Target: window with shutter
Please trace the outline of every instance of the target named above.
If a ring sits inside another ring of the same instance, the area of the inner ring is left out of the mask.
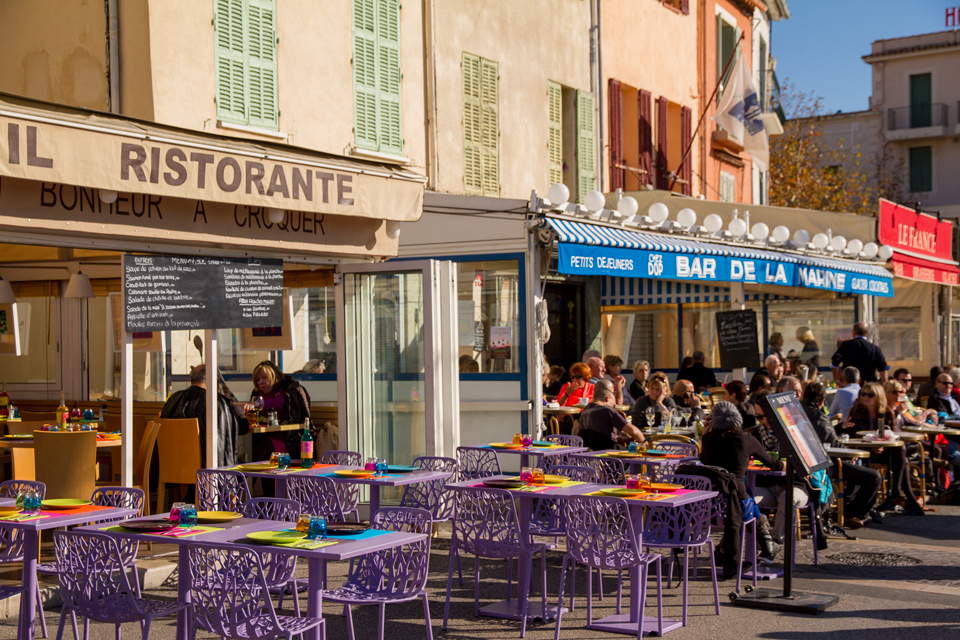
[[[644,90],[638,91],[639,133],[640,167],[642,171],[640,178],[643,184],[652,185],[654,180],[653,159],[653,123],[652,96],[651,92]]]
[[[277,73],[276,0],[215,0],[216,102],[218,119],[222,121],[276,130],[279,124]]]
[[[668,155],[669,131],[668,114],[669,104],[666,97],[661,96],[657,100],[657,141],[656,176],[657,188],[666,190],[670,188],[670,169],[668,165]]]
[[[482,109],[481,132],[483,184],[483,195],[493,197],[499,197],[499,139],[498,82],[499,78],[498,63],[482,59],[481,66],[481,105]]]
[[[401,87],[400,50],[399,36],[400,0],[353,0],[352,9],[354,101],[354,143],[357,148],[397,155],[402,153]]]
[[[548,177],[547,184],[551,185],[563,182],[563,122],[562,99],[562,86],[556,83],[548,82],[548,123],[549,127],[548,140]]]
[[[622,189],[624,185],[623,118],[623,111],[621,83],[618,79],[610,78],[608,82],[609,128],[610,168],[610,190]]]
[[[479,57],[464,53],[462,57],[463,130],[464,184],[465,193],[471,195],[482,195],[483,191],[481,139],[481,61]]]
[[[499,78],[498,63],[471,54],[463,53],[462,63],[464,186],[466,194],[499,197]]]
[[[577,168],[578,202],[582,203],[587,193],[597,188],[596,181],[596,133],[594,109],[594,95],[588,91],[577,90]]]
[[[687,107],[682,107],[681,112],[681,117],[682,121],[681,126],[682,152],[682,162],[680,170],[680,177],[682,181],[682,193],[689,196],[692,195],[692,110]]]

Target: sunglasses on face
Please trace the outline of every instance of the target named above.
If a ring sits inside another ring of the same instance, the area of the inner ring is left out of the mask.
[[[953,382],[949,381],[938,381],[937,384],[947,385],[949,386],[953,386]]]
[[[874,398],[876,397],[874,393],[865,392],[860,394],[860,397],[867,398]]]
[[[583,379],[583,376],[582,376],[576,375],[578,376],[571,376],[570,379],[572,380],[576,380]]]

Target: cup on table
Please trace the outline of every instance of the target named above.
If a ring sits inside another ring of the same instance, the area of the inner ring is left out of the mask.
[[[578,406],[582,407],[586,406],[589,402],[589,399],[585,397],[580,397],[578,400]]]
[[[531,484],[532,472],[532,467],[523,467],[520,474],[520,480],[527,484]]]
[[[41,498],[39,492],[27,489],[29,490],[23,490],[18,493],[17,503],[21,506],[23,515],[35,515],[40,512],[41,506]]]
[[[296,524],[296,531],[302,533],[309,534],[309,528],[312,518],[311,514],[303,513],[298,516]]]
[[[515,433],[513,437],[513,444],[522,444],[523,440],[523,434],[519,433]]]
[[[640,476],[636,474],[627,474],[626,477],[626,489],[638,489],[640,486]]]
[[[385,458],[378,458],[375,467],[377,474],[382,475],[387,473],[389,469],[389,466]]]
[[[628,446],[628,452],[632,453],[636,453],[638,448],[638,443],[635,441],[630,441],[630,442]]]
[[[281,453],[276,451],[271,453],[270,459],[269,461],[271,466],[276,467],[279,465],[280,457]]]
[[[284,471],[288,469],[291,465],[291,458],[290,454],[285,452],[280,452],[277,468],[280,471]]]
[[[530,447],[532,444],[533,440],[531,434],[527,433],[522,435],[522,445],[525,447]]]
[[[311,516],[309,521],[307,537],[312,540],[325,538],[327,534],[327,522],[325,517],[321,516]]]
[[[179,520],[179,527],[188,528],[196,526],[198,515],[196,506],[191,503],[184,503],[180,509]]]
[[[544,486],[545,480],[544,469],[537,467],[532,469],[531,474],[531,484],[534,486]]]
[[[376,471],[378,459],[375,457],[370,457],[366,459],[364,469],[368,471]]]
[[[184,502],[174,502],[172,506],[170,511],[169,518],[172,521],[177,522],[180,520],[180,516],[182,508],[185,504]]]

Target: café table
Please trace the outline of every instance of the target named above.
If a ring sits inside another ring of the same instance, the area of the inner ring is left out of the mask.
[[[926,467],[925,450],[921,445],[919,448],[919,477],[921,488],[921,495],[926,496],[926,488],[925,473]],[[920,442],[926,439],[926,436],[920,433],[906,432],[896,432],[898,439],[906,443],[915,442]],[[858,431],[855,435],[863,436],[870,433],[876,433],[873,431]]]
[[[406,532],[385,532],[373,536],[354,539],[350,536],[327,536],[335,544],[315,549],[269,546],[255,543],[245,538],[248,533],[260,531],[278,531],[294,529],[296,523],[242,518],[229,523],[203,524],[201,533],[180,537],[115,530],[115,524],[108,527],[96,525],[79,528],[83,531],[96,531],[105,533],[119,540],[135,540],[146,542],[173,544],[178,547],[178,601],[191,602],[191,582],[187,545],[196,542],[210,542],[228,545],[241,545],[255,549],[259,553],[284,553],[306,559],[308,564],[307,616],[322,617],[322,603],[321,592],[324,587],[327,562],[349,560],[366,554],[426,540],[426,535]],[[187,613],[179,612],[177,622],[177,640],[189,640]],[[320,629],[315,629],[308,633],[311,640],[320,640]],[[143,519],[163,519],[164,514]]]
[[[543,413],[546,415],[579,415],[582,411],[584,407],[582,406],[566,406],[552,407],[546,404],[543,408]]]
[[[632,467],[641,467],[641,473],[647,473],[647,467],[658,467],[668,465],[677,465],[697,460],[697,456],[668,455],[664,456],[659,456],[639,454],[635,457],[627,457],[616,455],[609,455],[613,453],[627,453],[616,450],[612,450],[592,451],[588,450],[583,452],[573,454],[573,457],[586,459],[599,458],[614,460],[618,460]]]
[[[887,448],[897,448],[905,446],[905,441],[900,439],[890,440],[876,440],[854,439],[843,440],[843,446],[872,451]],[[889,468],[887,473],[892,473]]]
[[[490,444],[486,445],[478,445],[479,448],[489,447],[494,450],[497,455],[502,454],[509,454],[520,455],[520,467],[542,466],[542,459],[546,457],[574,454],[581,452],[588,451],[587,447],[566,446],[554,444],[548,447],[531,446],[529,447],[521,447],[516,449],[496,447]],[[537,460],[536,465],[531,465],[530,460],[531,456]]]
[[[640,430],[645,437],[665,435],[679,435],[691,438],[695,438],[696,434],[696,430],[692,428],[677,428],[667,432],[661,431],[660,430],[646,429]]]
[[[292,466],[287,470],[279,473],[275,470],[263,471],[252,471],[244,470],[241,465],[220,468],[220,470],[238,471],[247,477],[253,478],[270,479],[276,481],[275,493],[277,497],[286,497],[286,478],[292,476],[325,476],[336,482],[366,485],[370,487],[369,511],[371,519],[380,510],[380,487],[398,487],[425,482],[447,479],[453,475],[451,472],[422,470],[404,473],[389,473],[385,475],[361,478],[357,477],[344,477],[336,475],[335,471],[356,470],[356,467],[337,465],[322,465],[316,462],[312,468],[307,470]]]
[[[843,465],[841,464],[843,460],[848,460],[869,458],[870,452],[862,449],[854,449],[832,446],[825,448],[829,456],[837,460],[837,481],[838,485],[837,506],[837,524],[842,527],[844,524],[844,495],[845,485],[843,475]]]
[[[18,640],[33,640],[35,636],[34,630],[36,621],[37,601],[36,595],[37,585],[37,570],[40,532],[68,526],[121,518],[136,515],[137,509],[117,508],[88,505],[80,508],[65,510],[41,510],[38,519],[14,520],[0,518],[0,528],[19,530],[23,538],[23,548],[22,585],[24,590],[21,597],[18,632]],[[14,500],[5,499],[0,502],[4,506],[14,504]]]
[[[944,435],[960,435],[960,420],[950,419],[946,419],[943,425],[938,432]]]
[[[639,566],[629,569],[629,613],[612,615],[593,622],[591,629],[636,635],[641,627],[646,634],[657,632],[657,619],[640,615],[641,609],[640,594],[641,590]],[[522,490],[510,490],[518,499],[519,535],[529,540],[534,499],[538,498],[559,499],[590,494],[612,486],[592,483],[571,483],[567,486],[553,486],[545,485],[545,489],[536,491]],[[711,500],[718,494],[713,491],[681,490],[674,493],[662,494],[655,500],[627,499],[633,518],[635,531],[643,531],[643,508],[652,505],[664,508],[675,507],[703,500]],[[519,592],[517,598],[500,601],[480,608],[480,615],[519,620],[528,594]],[[547,605],[545,612],[540,603],[531,601],[528,606],[527,619],[539,618],[545,621],[556,617],[556,605]],[[474,491],[486,488],[482,481],[472,479],[447,485],[447,489],[453,491]],[[663,619],[663,633],[682,627],[682,621]],[[520,557],[518,584],[524,583],[528,557]],[[512,479],[512,476],[503,475],[483,479],[488,480]]]

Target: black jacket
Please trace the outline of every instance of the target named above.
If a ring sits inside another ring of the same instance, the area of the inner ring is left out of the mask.
[[[647,428],[647,424],[645,412],[648,407],[655,406],[653,400],[647,395],[638,398],[631,411],[631,415],[633,424],[642,430]],[[670,409],[676,409],[676,404],[671,397],[665,395],[663,398],[663,406]],[[658,409],[655,414],[654,427],[659,427],[661,420],[661,411]]]
[[[829,417],[816,407],[806,402],[800,402],[808,418],[815,430],[821,442],[828,445],[834,445],[838,439],[836,432]]]
[[[163,407],[160,417],[164,419],[197,419],[199,424],[201,460],[205,465],[206,445],[205,437],[206,429],[206,390],[198,386],[193,386],[172,394]],[[238,416],[225,396],[218,392],[218,431],[216,435],[217,443],[218,463],[222,466],[231,466],[237,463],[237,437],[249,433],[249,424],[246,419]]]
[[[888,366],[881,348],[862,337],[856,337],[841,343],[838,349],[832,357],[831,362],[833,366],[839,368],[851,366],[858,369],[863,382],[878,381],[877,371],[884,372]]]

